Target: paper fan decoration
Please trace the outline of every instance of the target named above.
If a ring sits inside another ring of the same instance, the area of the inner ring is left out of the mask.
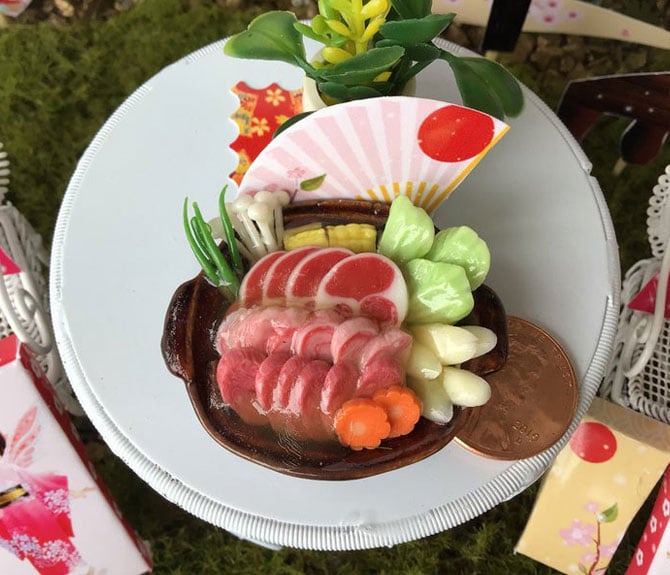
[[[240,185],[240,194],[253,194],[261,189],[290,191],[294,200],[348,198],[390,202],[398,195],[405,194],[430,213],[439,206],[505,133],[510,127],[491,116],[466,107],[429,99],[398,96],[355,101],[331,106],[317,111],[288,128],[269,143],[249,167]]]

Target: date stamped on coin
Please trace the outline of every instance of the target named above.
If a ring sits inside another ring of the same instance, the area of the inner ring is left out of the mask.
[[[558,441],[567,430],[574,416],[578,401],[578,389],[575,372],[569,357],[557,341],[548,333],[529,321],[509,315],[508,320],[509,349],[506,364],[498,371],[485,377],[491,386],[491,399],[483,406],[471,409],[462,431],[458,434],[457,441],[470,450],[483,456],[504,460],[524,459],[539,454]]]

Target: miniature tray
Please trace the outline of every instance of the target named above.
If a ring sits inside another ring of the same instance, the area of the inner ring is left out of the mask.
[[[567,440],[568,434],[545,453],[517,462],[494,461],[472,454],[453,442],[419,462],[376,476],[346,481],[317,481],[280,474],[222,449],[197,421],[182,382],[166,371],[160,348],[164,314],[176,286],[199,272],[180,226],[184,195],[198,201],[204,213],[216,213],[217,192],[237,166],[238,155],[229,148],[238,131],[230,117],[240,103],[230,89],[241,80],[258,89],[275,81],[287,90],[301,87],[301,72],[276,62],[245,62],[224,57],[219,41],[167,67],[132,94],[103,126],[82,157],[65,194],[53,241],[50,286],[55,335],[68,376],[82,405],[109,445],[141,478],[169,500],[210,523],[263,543],[313,549],[354,549],[388,546],[422,537],[459,525],[520,492],[540,476]],[[619,264],[612,224],[597,182],[589,175],[590,163],[559,120],[535,95],[525,89],[527,104],[521,116],[510,121],[510,130],[433,216],[439,228],[463,223],[478,231],[491,247],[492,268],[487,281],[504,303],[507,313],[530,320],[552,333],[572,358],[580,387],[580,400],[571,431],[587,409],[601,381],[614,338],[619,302]],[[417,78],[417,96],[461,103],[447,64],[433,64]],[[461,48],[444,43],[445,47],[464,54]]]

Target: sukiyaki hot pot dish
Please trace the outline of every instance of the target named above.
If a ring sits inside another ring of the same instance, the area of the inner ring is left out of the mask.
[[[166,312],[162,349],[168,369],[185,382],[188,395],[203,427],[224,448],[251,461],[289,475],[322,480],[358,479],[406,466],[436,453],[455,437],[470,408],[487,403],[491,392],[485,376],[503,367],[507,353],[506,317],[502,302],[485,280],[492,262],[483,233],[461,224],[438,229],[430,215],[508,128],[485,114],[451,104],[417,98],[391,97],[341,104],[315,112],[278,135],[251,165],[236,194],[224,190],[219,199],[219,214],[206,221],[196,203],[183,202],[185,234],[204,271],[177,288]],[[370,133],[371,126],[379,126],[380,134]]]

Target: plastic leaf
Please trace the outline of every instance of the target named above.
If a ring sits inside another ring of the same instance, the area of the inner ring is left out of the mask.
[[[431,43],[421,43],[416,45],[407,47],[406,50],[407,56],[412,60],[419,62],[429,61],[431,62],[440,57],[441,49]]]
[[[408,46],[424,42],[429,42],[440,34],[450,25],[454,18],[454,14],[432,14],[422,18],[408,19],[386,22],[380,28],[379,32],[382,37],[395,40],[401,45]]]
[[[301,34],[295,27],[297,19],[294,13],[286,11],[272,11],[259,16],[250,23],[246,30],[231,37],[224,45],[224,53],[229,56],[243,58],[256,59],[277,60],[294,64],[296,57],[305,58],[305,50]]]
[[[347,86],[334,82],[320,82],[318,85],[319,92],[329,97],[338,102],[343,102],[387,95],[391,85],[385,82],[375,82],[375,87],[369,86]]]
[[[391,0],[391,4],[394,9],[399,15],[403,19],[421,18],[430,14],[432,7],[432,0]]]
[[[485,79],[478,74],[466,63],[459,58],[448,54],[447,57],[443,54],[444,59],[446,59],[452,70],[464,105],[481,111],[502,120],[505,116],[503,105],[498,97],[490,88]]]
[[[505,115],[513,117],[519,115],[523,109],[524,103],[524,97],[519,82],[503,66],[496,62],[485,58],[475,57],[462,57],[460,59],[473,69],[479,76],[483,78],[490,88],[499,98],[504,110]]]
[[[303,191],[314,191],[318,189],[326,178],[326,174],[325,173],[318,176],[300,182],[300,189]]]
[[[390,70],[400,59],[404,53],[404,49],[398,45],[381,48],[374,48],[366,52],[360,53],[341,63],[334,65],[323,71],[323,79],[340,83],[346,85],[364,84],[372,82],[380,73]]]
[[[318,0],[318,10],[319,14],[327,18],[337,18],[338,14],[337,10],[331,5],[331,1],[327,0]]]

